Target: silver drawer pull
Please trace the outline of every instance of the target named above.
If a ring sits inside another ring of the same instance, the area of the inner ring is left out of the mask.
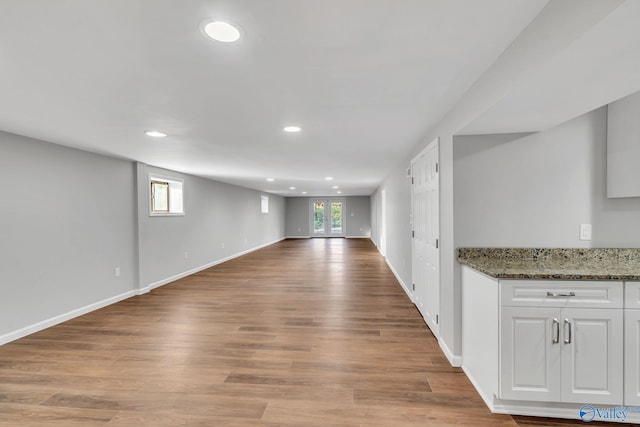
[[[572,297],[576,296],[575,292],[563,293],[559,293],[547,291],[547,296],[550,297]]]
[[[567,333],[568,338],[564,339],[564,343],[566,344],[570,344],[572,341],[572,325],[570,320],[568,319],[564,319],[565,331],[566,329],[567,331],[566,326],[568,326],[568,335]]]

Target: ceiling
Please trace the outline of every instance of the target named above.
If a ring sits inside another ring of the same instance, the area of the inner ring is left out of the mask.
[[[2,0],[0,19],[0,130],[287,196],[336,195],[335,184],[344,195],[368,195],[415,148],[426,132],[448,112],[479,77],[547,4],[547,0],[246,0],[215,1],[135,0]],[[205,38],[200,28],[207,19],[225,19],[241,27],[242,37],[238,43],[224,44]],[[167,132],[167,138],[153,139],[142,133],[150,128]],[[292,123],[303,128],[299,134],[285,134],[281,128]]]
[[[518,74],[514,81],[501,97],[462,129],[459,134],[473,134],[531,132],[544,130],[605,105],[640,90],[640,1],[632,0],[585,1],[577,4],[580,10],[568,8],[561,10],[564,5],[573,6],[569,0],[554,3],[556,19],[564,12],[564,17],[557,22],[547,19],[544,26],[539,24],[537,46],[543,45],[547,36],[550,45],[563,43],[563,46],[547,47],[544,58],[528,64],[526,70]],[[570,27],[577,25],[579,12],[582,16],[582,31],[572,31]]]

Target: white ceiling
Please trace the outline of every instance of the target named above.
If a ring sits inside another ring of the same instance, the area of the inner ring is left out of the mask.
[[[501,98],[461,130],[459,134],[477,134],[523,132],[533,132],[547,129],[640,90],[640,0],[609,0],[605,2],[592,0],[584,3],[575,2],[579,7],[592,9],[590,18],[593,22],[586,30],[576,34],[574,39],[564,47],[532,65],[515,80],[517,80]],[[559,39],[559,33],[570,24],[566,18],[553,27],[542,28],[538,36]],[[567,14],[576,15],[575,11],[567,10]]]
[[[368,195],[442,117],[546,4],[547,0],[245,0],[214,1],[194,0],[2,0],[0,7],[0,129],[11,132],[287,196],[334,194],[331,185],[340,185],[344,195]],[[240,26],[244,35],[239,43],[225,45],[205,38],[198,27],[209,18],[227,19]],[[142,134],[145,129],[157,129],[170,134],[166,139],[153,139]],[[304,128],[300,134],[284,134],[281,128],[292,123]],[[332,184],[323,179],[333,175]],[[267,184],[266,177],[277,179]]]

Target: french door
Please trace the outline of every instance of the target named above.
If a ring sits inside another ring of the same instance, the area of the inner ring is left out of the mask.
[[[310,228],[312,237],[345,237],[345,203],[344,199],[332,199],[312,199],[310,207]]]

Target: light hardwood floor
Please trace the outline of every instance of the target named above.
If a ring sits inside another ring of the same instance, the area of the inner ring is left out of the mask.
[[[418,313],[370,241],[361,239],[287,240],[220,265],[165,286],[0,347],[0,426],[262,426],[545,426],[583,425],[579,422],[491,414],[460,369],[450,366]]]

